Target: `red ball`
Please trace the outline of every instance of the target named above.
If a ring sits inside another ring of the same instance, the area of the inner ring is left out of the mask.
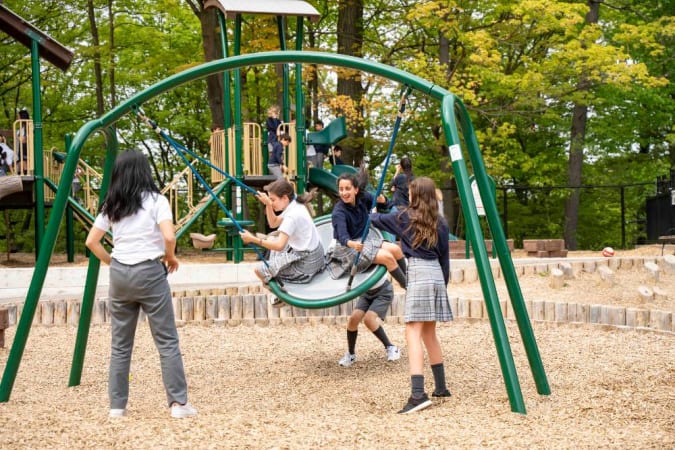
[[[615,252],[613,248],[609,247],[605,247],[602,251],[602,256],[606,257],[610,257],[614,256]]]

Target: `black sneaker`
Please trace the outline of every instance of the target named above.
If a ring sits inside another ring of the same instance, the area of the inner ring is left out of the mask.
[[[450,391],[447,389],[445,389],[445,390],[439,393],[435,392],[435,390],[432,394],[432,397],[450,397],[451,395]]]
[[[410,397],[407,403],[397,414],[406,414],[415,412],[426,408],[432,405],[432,403],[429,399],[426,392],[421,398],[417,399]]]

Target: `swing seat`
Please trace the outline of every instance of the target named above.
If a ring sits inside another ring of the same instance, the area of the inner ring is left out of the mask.
[[[387,272],[385,267],[380,265],[373,265],[366,271],[355,275],[351,289],[347,292],[348,274],[336,280],[332,278],[326,269],[314,276],[310,283],[300,284],[284,282],[282,287],[274,280],[269,283],[268,287],[279,299],[286,303],[300,308],[315,309],[328,308],[351,300],[361,295],[375,285]],[[322,216],[315,220],[324,250],[327,251],[333,238],[333,231],[330,216]],[[371,226],[369,233],[374,233],[385,239],[391,240],[393,236],[381,232]]]
[[[194,248],[201,249],[209,249],[213,247],[215,240],[217,236],[216,234],[211,234],[207,236],[200,233],[190,233],[189,235],[192,240]]]
[[[19,192],[23,190],[23,185],[21,176],[15,175],[9,175],[5,176],[0,176],[0,199],[1,199],[14,193]]]

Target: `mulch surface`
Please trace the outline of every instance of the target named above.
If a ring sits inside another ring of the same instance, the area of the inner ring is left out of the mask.
[[[132,365],[131,391],[127,418],[108,419],[107,372],[109,353],[109,327],[92,326],[81,386],[67,388],[76,332],[75,328],[33,327],[10,401],[0,404],[0,448],[328,448],[673,448],[675,444],[675,339],[672,335],[585,326],[538,324],[533,325],[552,395],[538,395],[516,327],[511,324],[507,326],[528,414],[512,413],[488,322],[457,321],[439,327],[449,387],[454,396],[412,415],[396,415],[410,393],[406,351],[399,362],[386,362],[380,343],[362,328],[357,345],[358,363],[347,369],[336,364],[346,347],[344,326],[326,324],[261,327],[203,327],[191,325],[179,329],[189,385],[190,400],[200,411],[196,418],[178,420],[170,418],[161,381],[158,358],[147,325],[139,326]],[[404,326],[397,324],[384,325],[393,342],[404,346]],[[433,379],[427,364],[426,386],[429,393],[433,388]],[[4,368],[9,350],[0,350],[0,366]],[[12,340],[15,326],[9,330],[8,342]]]

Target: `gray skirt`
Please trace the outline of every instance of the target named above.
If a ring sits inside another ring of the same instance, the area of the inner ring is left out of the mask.
[[[324,249],[320,243],[316,249],[308,251],[298,251],[294,250],[288,246],[282,251],[271,251],[267,264],[263,263],[259,266],[267,284],[272,278],[277,278],[281,280],[300,284],[309,283],[314,276],[325,268],[324,253]]]
[[[407,272],[407,287],[405,305],[405,322],[450,321],[453,317],[448,298],[447,289],[439,262],[435,260],[428,260],[417,258],[409,258]]]
[[[336,242],[335,247],[327,253],[326,257],[328,270],[332,279],[337,279],[350,272],[356,256],[357,252],[353,249]],[[366,270],[372,265],[377,253],[382,246],[383,240],[375,234],[368,234],[357,264],[357,274]]]

